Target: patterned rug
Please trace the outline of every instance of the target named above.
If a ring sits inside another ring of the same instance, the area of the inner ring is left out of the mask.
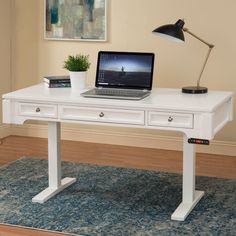
[[[11,164],[0,169],[0,223],[4,223],[67,233],[74,235],[130,236],[135,235],[139,236],[154,235],[168,236],[185,235],[219,235],[236,236],[236,180],[232,180],[204,177],[197,177],[197,189],[204,190],[206,194],[184,222],[171,221],[170,216],[181,201],[181,175],[133,169],[118,168],[84,164],[78,164],[63,162],[62,166],[63,176],[76,177],[77,182],[44,204],[32,203],[31,198],[47,187],[47,161],[30,158],[23,158]]]

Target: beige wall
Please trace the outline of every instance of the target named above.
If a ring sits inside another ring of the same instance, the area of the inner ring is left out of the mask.
[[[15,16],[15,26],[13,58],[13,69],[14,89],[21,88],[42,81],[43,75],[48,75],[63,74],[67,73],[62,67],[63,61],[68,54],[85,53],[90,55],[92,66],[89,72],[89,77],[88,84],[93,85],[94,82],[97,52],[100,50],[118,50],[141,51],[150,51],[156,53],[157,59],[155,64],[154,83],[154,87],[169,87],[178,88],[188,85],[194,85],[198,76],[199,72],[207,51],[207,47],[203,44],[186,34],[186,44],[176,44],[157,37],[150,32],[159,25],[174,22],[180,18],[184,18],[187,27],[195,33],[211,43],[216,45],[212,52],[210,59],[202,78],[202,85],[209,87],[209,89],[222,90],[231,90],[236,92],[236,71],[235,67],[236,49],[235,43],[236,33],[235,29],[236,16],[235,12],[236,6],[236,0],[230,0],[223,1],[219,0],[181,0],[177,1],[169,0],[112,0],[108,1],[108,42],[103,43],[85,42],[79,42],[47,41],[43,39],[43,25],[44,19],[43,4],[44,0],[15,0],[14,14]],[[226,126],[216,137],[217,140],[236,142],[236,117],[235,120]],[[144,132],[155,133],[152,131],[142,131]]]
[[[11,88],[11,59],[10,54],[11,56],[11,49],[10,51],[11,45],[11,34],[12,30],[11,19],[11,6],[12,2],[11,0],[5,1],[7,0],[0,0],[0,27],[1,31],[0,44],[0,96],[4,93],[9,92]],[[0,106],[0,114],[2,113],[1,104]],[[0,118],[0,124],[2,120],[2,119],[1,115]]]

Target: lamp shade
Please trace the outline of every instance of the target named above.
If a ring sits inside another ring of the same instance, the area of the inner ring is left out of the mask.
[[[180,19],[174,24],[170,24],[164,25],[159,27],[152,31],[154,32],[152,33],[156,33],[163,37],[168,38],[175,41],[180,42],[184,42],[185,40],[183,31],[184,21]]]

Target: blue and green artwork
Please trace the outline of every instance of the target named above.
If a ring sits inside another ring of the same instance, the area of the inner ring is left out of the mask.
[[[46,18],[45,23],[45,39],[76,40],[83,40],[106,41],[106,0],[45,0],[45,14]]]

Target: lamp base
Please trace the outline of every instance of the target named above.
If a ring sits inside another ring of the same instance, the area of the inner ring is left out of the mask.
[[[208,89],[205,87],[191,86],[187,86],[189,87],[183,87],[182,89],[182,93],[195,94],[203,94],[208,92]]]

